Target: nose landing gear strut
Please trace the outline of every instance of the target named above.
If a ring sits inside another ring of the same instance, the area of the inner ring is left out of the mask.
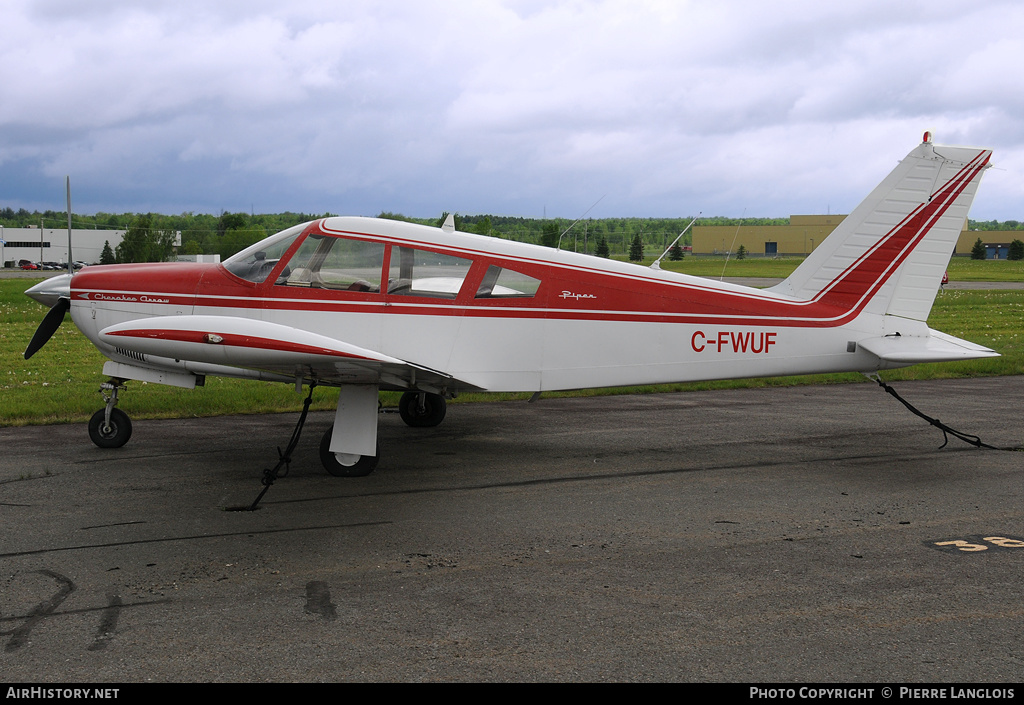
[[[89,435],[94,444],[102,448],[119,448],[126,444],[132,435],[132,424],[127,414],[116,408],[119,390],[127,389],[123,380],[111,378],[108,382],[101,384],[100,392],[105,402],[105,407],[97,411],[91,418],[88,425]]]

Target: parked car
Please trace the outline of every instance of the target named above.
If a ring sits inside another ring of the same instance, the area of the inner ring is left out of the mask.
[[[37,270],[40,268],[37,264],[27,260],[20,260],[18,265],[21,269],[26,270]]]

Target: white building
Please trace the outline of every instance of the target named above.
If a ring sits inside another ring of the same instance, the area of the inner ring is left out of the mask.
[[[68,232],[66,228],[16,228],[0,226],[0,260],[4,267],[17,266],[19,261],[24,259],[33,262],[56,262],[64,264],[68,263]],[[113,251],[121,242],[126,230],[71,229],[72,259],[90,264],[98,263],[105,242],[109,242],[110,247]]]

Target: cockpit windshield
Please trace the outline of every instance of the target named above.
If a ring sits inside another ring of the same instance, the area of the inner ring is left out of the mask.
[[[262,283],[271,273],[280,259],[288,250],[305,229],[309,223],[304,223],[287,229],[257,243],[225,260],[222,265],[234,275],[255,283]]]

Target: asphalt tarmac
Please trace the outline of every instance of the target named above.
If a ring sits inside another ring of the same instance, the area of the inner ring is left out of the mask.
[[[261,489],[260,476],[292,434],[293,414],[170,421],[136,421],[131,443],[118,451],[93,448],[83,425],[0,429],[0,644],[0,673],[4,682],[515,681],[914,682],[1020,683],[1024,678],[1024,506],[1024,453],[974,448],[954,439],[941,450],[942,435],[871,383],[845,385],[452,405],[444,423],[436,429],[407,429],[395,413],[380,417],[381,465],[367,478],[333,478],[321,469],[315,447],[333,416],[312,413],[288,476],[274,484],[255,513],[224,509],[250,504]],[[1024,446],[1024,377],[895,383],[894,387],[924,411],[995,446]]]

